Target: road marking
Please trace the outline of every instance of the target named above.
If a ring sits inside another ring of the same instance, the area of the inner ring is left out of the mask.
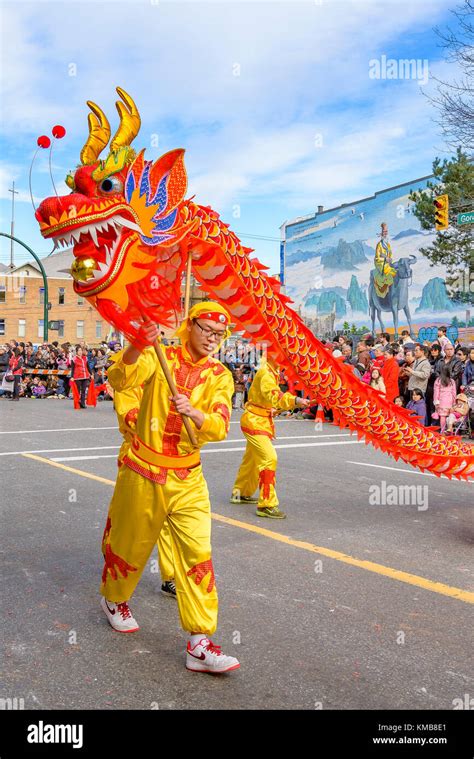
[[[30,434],[38,432],[56,432],[83,431],[104,430],[108,430],[113,429],[118,430],[118,425],[113,426],[95,427],[67,428],[45,429],[23,430],[18,430],[0,431],[0,435],[13,434]]]
[[[322,446],[363,444],[363,441],[355,440],[350,440],[346,441],[324,442],[274,445],[274,449],[300,448]],[[98,455],[94,456],[89,456],[53,457],[51,460],[55,462],[72,461],[91,460],[109,458],[113,458],[115,455]],[[238,447],[212,449],[202,449],[200,454],[237,452],[246,450],[246,446],[238,446]]]
[[[43,449],[39,449],[16,451],[1,452],[0,457],[4,456],[21,455],[27,453],[47,453],[64,452],[87,451],[111,449],[119,450],[120,445],[111,445],[109,446],[96,446],[69,448]],[[344,437],[350,437],[345,433],[338,433],[340,434],[320,435],[306,435],[284,436],[278,437],[278,440],[296,439],[310,439],[314,438],[319,440],[323,438]],[[228,438],[223,441],[216,441],[216,444],[238,443],[243,441],[243,438],[234,439]]]
[[[357,465],[392,470],[390,471],[401,472],[407,474],[413,474],[417,475],[433,477],[437,477],[438,476],[432,473],[422,472],[413,468],[409,470],[395,467],[391,467],[386,465],[377,465],[372,463],[351,461],[347,460],[346,463],[349,463]],[[454,481],[442,474],[441,477],[451,482]],[[464,481],[464,484],[474,484],[474,481],[470,480],[468,481]],[[456,482],[462,482],[459,480],[453,480]]]
[[[112,426],[86,427],[75,428],[45,429],[40,428],[31,430],[12,430],[0,431],[0,435],[13,434],[32,434],[38,432],[58,432],[81,431],[108,430],[113,429],[118,430],[118,425]],[[288,419],[274,419],[274,423],[283,423],[288,421]],[[235,421],[230,421],[230,424],[240,424],[240,419]],[[290,421],[303,421],[307,422],[309,420],[295,420]]]
[[[50,459],[44,458],[33,454],[27,453],[21,454],[26,458],[32,459],[40,462],[48,464],[84,477],[110,485],[114,486],[115,482],[111,480],[77,469],[56,462]]]
[[[4,452],[0,453],[0,456],[20,455],[34,453],[42,453],[65,452],[84,451],[95,450],[112,449],[119,450],[121,445],[116,445],[114,446],[98,446],[88,447],[70,448],[48,449],[43,449],[23,451]]]
[[[468,603],[474,604],[474,593],[466,590],[430,580],[422,577],[373,562],[359,559],[332,549],[293,539],[288,536],[273,532],[264,528],[221,515],[215,512],[210,515],[214,520],[258,534],[276,541],[339,561],[392,579]],[[71,472],[80,476],[114,486],[114,481],[31,454],[22,454],[26,457]]]

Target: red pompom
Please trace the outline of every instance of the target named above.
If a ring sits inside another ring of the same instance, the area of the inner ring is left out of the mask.
[[[51,143],[50,138],[45,135],[38,137],[37,142],[38,146],[45,149],[49,147]]]
[[[55,125],[52,130],[52,133],[54,137],[60,139],[64,137],[66,133],[66,132],[65,128],[61,125]]]

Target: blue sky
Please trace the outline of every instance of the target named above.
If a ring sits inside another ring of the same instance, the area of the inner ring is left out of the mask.
[[[2,2],[2,55],[0,74],[2,137],[0,168],[0,230],[10,232],[12,179],[20,193],[16,198],[16,234],[41,255],[50,251],[38,232],[28,192],[28,171],[38,135],[51,133],[53,124],[64,124],[68,134],[53,147],[53,174],[59,194],[67,193],[64,175],[77,164],[87,133],[87,99],[103,107],[114,131],[117,124],[115,85],[120,85],[132,95],[142,115],[142,129],[133,146],[147,148],[147,158],[155,158],[174,147],[185,147],[189,182],[187,194],[203,205],[212,205],[273,272],[279,271],[279,226],[286,220],[313,212],[319,204],[329,207],[362,198],[384,188],[429,174],[434,156],[447,154],[435,120],[436,113],[423,93],[433,92],[433,81],[423,85],[415,79],[372,79],[369,75],[370,60],[382,58],[427,60],[431,75],[451,79],[457,72],[445,61],[432,27],[453,23],[449,11],[457,0],[287,0],[283,2],[218,2],[150,0],[95,2]],[[39,153],[33,174],[33,192],[37,200],[54,193],[48,171],[48,151]],[[0,262],[9,263],[10,241],[0,237]],[[271,240],[250,239],[247,235],[275,238]],[[26,258],[17,250],[16,263]]]

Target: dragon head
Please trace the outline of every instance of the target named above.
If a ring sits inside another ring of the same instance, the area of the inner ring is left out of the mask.
[[[145,160],[143,150],[137,155],[130,145],[138,133],[141,122],[135,103],[123,89],[116,88],[121,100],[116,103],[120,119],[119,128],[110,142],[109,152],[105,160],[98,157],[109,143],[111,132],[109,122],[100,107],[89,100],[89,136],[81,152],[81,164],[65,178],[71,191],[69,195],[48,197],[42,201],[35,214],[43,237],[54,241],[55,247],[73,245],[74,260],[71,269],[75,291],[90,301],[105,319],[130,338],[135,336],[143,316],[166,325],[173,322],[180,300],[180,281],[185,259],[180,243],[191,230],[192,225],[181,221],[180,210],[183,205],[187,184],[183,149],[172,150],[154,162]]]

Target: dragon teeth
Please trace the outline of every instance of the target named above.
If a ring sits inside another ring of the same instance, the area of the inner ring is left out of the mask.
[[[96,247],[97,245],[98,247],[97,231],[96,227],[91,225],[88,229],[88,231]]]

